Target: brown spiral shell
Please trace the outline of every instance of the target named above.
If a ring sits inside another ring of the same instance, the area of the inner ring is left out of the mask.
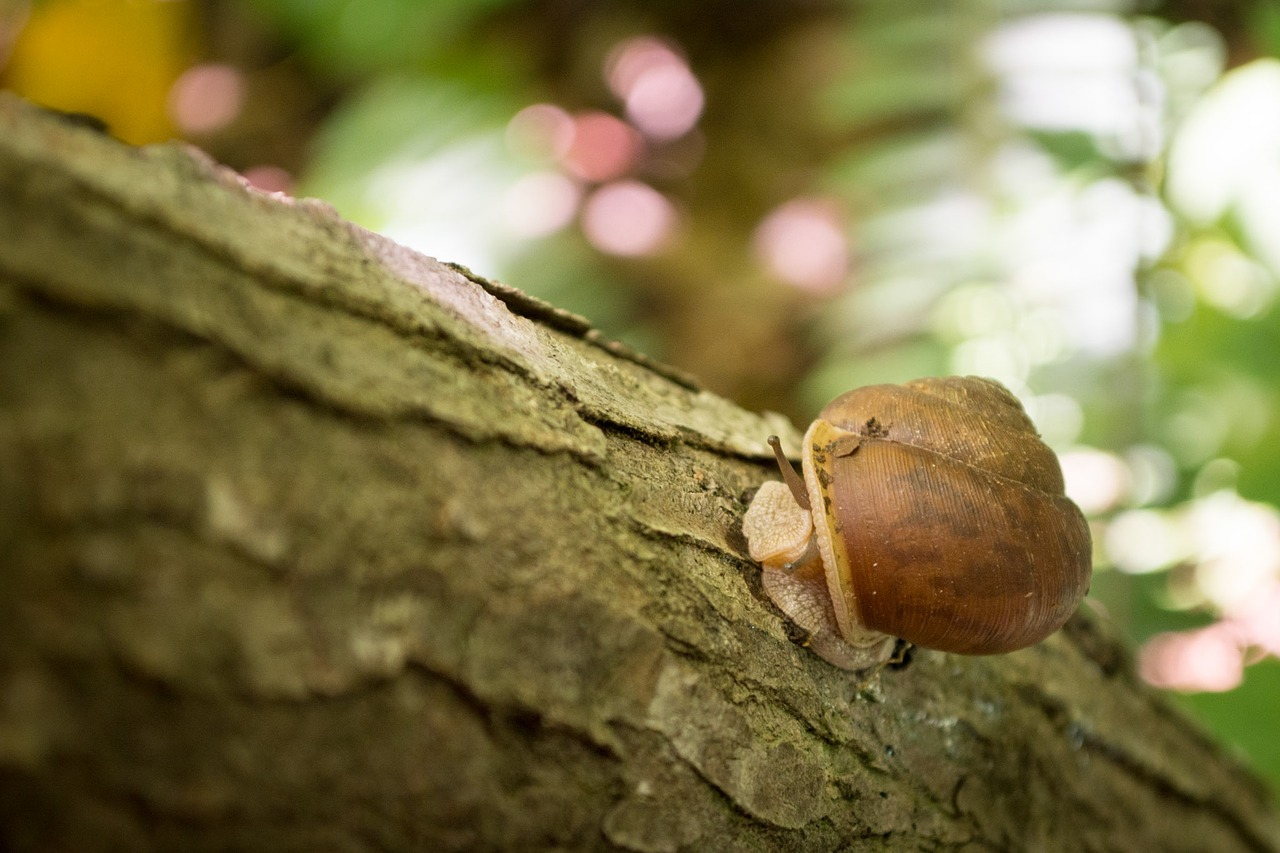
[[[998,654],[1032,645],[1057,630],[1074,611],[1089,586],[1092,538],[1082,513],[1064,494],[1063,478],[1055,455],[1040,439],[1018,400],[998,383],[977,377],[949,377],[856,389],[837,398],[824,409],[819,420],[858,436],[853,452],[828,452],[813,431],[812,462],[825,508],[815,511],[815,523],[828,525],[837,553],[838,583],[832,583],[832,596],[843,596],[847,614],[861,625],[929,648],[968,654]]]

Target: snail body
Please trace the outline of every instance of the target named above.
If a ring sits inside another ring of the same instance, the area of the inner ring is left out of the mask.
[[[1087,590],[1091,572],[1091,537],[1083,514],[1066,495],[1057,457],[1040,439],[1018,400],[999,383],[976,377],[946,377],[855,389],[830,403],[804,434],[801,481],[771,438],[785,482],[765,482],[748,508],[743,527],[751,557],[763,566],[763,588],[778,607],[809,634],[808,646],[835,666],[862,670],[890,659],[898,637],[921,647],[965,654],[996,654],[1027,647],[1054,633],[1071,616]]]

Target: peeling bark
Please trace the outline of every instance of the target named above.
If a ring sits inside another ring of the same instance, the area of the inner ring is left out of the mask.
[[[583,320],[342,222],[326,205],[256,193],[194,151],[176,146],[134,150],[4,96],[0,101],[0,848],[19,850],[615,849],[637,851],[896,849],[1267,851],[1280,849],[1277,815],[1263,786],[1134,677],[1129,657],[1104,620],[1086,610],[1039,647],[997,658],[964,658],[926,651],[862,684],[804,650],[763,596],[738,531],[746,498],[771,473],[765,435],[798,436],[778,418],[752,415],[593,333]]]

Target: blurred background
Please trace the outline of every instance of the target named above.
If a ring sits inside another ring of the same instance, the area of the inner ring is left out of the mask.
[[[1280,5],[1270,0],[950,0],[362,0],[0,0],[0,85],[48,106],[100,116],[118,138],[141,144],[181,138],[200,146],[262,189],[324,198],[348,218],[443,260],[461,263],[584,315],[608,335],[681,367],[747,408],[779,410],[804,425],[836,394],[859,385],[949,373],[990,375],[1015,391],[1063,462],[1069,491],[1093,523],[1097,568],[1090,602],[1132,635],[1143,679],[1169,692],[1280,786],[1280,309]]]

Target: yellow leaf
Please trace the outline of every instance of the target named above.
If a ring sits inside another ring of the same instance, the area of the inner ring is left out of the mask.
[[[6,86],[28,99],[59,110],[90,113],[105,120],[113,134],[136,145],[168,139],[174,132],[165,106],[170,87],[191,60],[192,9],[184,0],[52,0],[34,5],[28,21],[15,42],[5,76]]]

